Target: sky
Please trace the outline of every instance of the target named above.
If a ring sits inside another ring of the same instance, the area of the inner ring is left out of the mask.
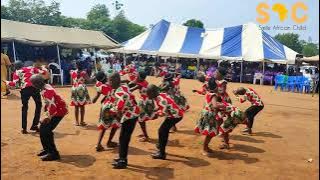
[[[293,32],[299,34],[301,39],[308,40],[310,36],[313,42],[319,42],[319,0],[118,0],[119,2],[124,4],[123,8],[128,19],[135,23],[148,27],[151,24],[155,24],[162,19],[175,23],[181,24],[190,19],[197,19],[202,21],[208,29],[225,27],[238,25],[250,22],[253,22],[259,24],[255,19],[259,16],[256,10],[257,5],[263,2],[267,3],[271,8],[276,3],[280,3],[285,4],[288,11],[288,17],[284,22],[280,22],[278,15],[270,9],[266,11],[270,14],[270,20],[266,25],[270,26],[272,30],[264,30],[269,34],[274,35],[280,33]],[[62,14],[66,16],[85,18],[87,13],[96,4],[105,4],[110,10],[112,15],[117,14],[112,5],[115,0],[56,0],[56,2],[60,2]],[[297,16],[300,17],[305,14],[308,16],[308,20],[304,23],[299,25],[305,26],[305,30],[274,30],[273,26],[278,25],[291,27],[296,24],[291,18],[292,6],[299,1],[305,3],[309,7],[307,11],[298,10]],[[7,4],[10,0],[1,0],[1,3]],[[52,0],[45,0],[49,4]]]

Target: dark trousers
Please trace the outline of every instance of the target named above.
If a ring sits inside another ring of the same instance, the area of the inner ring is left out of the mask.
[[[248,128],[252,128],[254,121],[254,117],[265,107],[263,106],[252,106],[248,108],[245,112],[248,119]]]
[[[51,121],[50,122],[45,124],[41,123],[40,128],[40,137],[41,143],[43,147],[43,151],[44,149],[46,152],[54,154],[58,152],[55,145],[54,140],[54,136],[53,131],[57,126],[59,124],[63,117],[52,117]]]
[[[180,121],[182,120],[182,116],[181,118],[169,118],[167,117],[161,125],[158,131],[159,147],[160,153],[164,154],[165,153],[165,149],[168,141],[169,136],[169,132],[172,127]]]
[[[122,124],[119,139],[119,158],[122,159],[127,159],[129,145],[132,133],[133,133],[136,123],[138,119],[139,118],[136,118],[128,120],[123,123]]]
[[[28,104],[30,97],[32,97],[34,101],[36,106],[32,127],[37,126],[39,123],[41,111],[42,106],[41,99],[40,91],[33,87],[26,87],[20,91],[22,104],[22,129],[27,129],[27,120],[28,108]]]

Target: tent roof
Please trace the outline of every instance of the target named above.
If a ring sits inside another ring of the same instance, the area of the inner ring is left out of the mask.
[[[93,47],[106,49],[119,47],[119,43],[114,40],[103,33],[99,31],[83,30],[84,29],[71,28],[52,26],[33,24],[2,19],[1,20],[1,41],[11,41],[13,40],[31,44],[44,45],[49,45],[58,44],[65,47],[76,48],[86,48]]]
[[[319,55],[317,55],[315,56],[302,58],[301,60],[307,62],[319,62]]]
[[[229,60],[261,61],[268,60],[279,63],[283,63],[294,64],[298,53],[288,48],[260,29],[258,25],[251,23],[231,27],[211,29],[205,29],[190,27],[172,23],[165,20],[160,20],[156,25],[137,36],[121,44],[125,47],[109,50],[114,52],[135,53],[147,54],[163,56],[183,57],[192,58],[220,59]]]

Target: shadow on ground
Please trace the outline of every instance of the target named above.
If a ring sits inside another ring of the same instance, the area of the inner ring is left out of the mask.
[[[96,160],[95,157],[94,157],[90,155],[61,155],[61,160],[60,160],[57,162],[68,164],[81,168],[86,168],[93,165]]]

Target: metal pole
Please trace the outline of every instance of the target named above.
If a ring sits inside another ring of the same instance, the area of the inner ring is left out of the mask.
[[[123,55],[124,60],[123,63],[125,67],[127,63],[126,60],[126,54],[124,52]]]
[[[58,62],[60,66],[60,70],[62,71],[61,62],[60,56],[60,52],[58,44],[56,45],[57,51]],[[63,82],[64,80],[62,76],[61,83],[62,87],[64,83]],[[62,73],[61,71],[60,73]]]
[[[263,75],[265,72],[265,61],[263,61]]]
[[[13,49],[14,61],[15,63],[17,61],[16,57],[15,44],[13,40],[12,45]]]
[[[240,83],[242,83],[243,69],[243,60],[241,61],[241,65],[240,78]]]
[[[288,71],[289,67],[288,63],[286,63],[286,74],[289,75]]]

